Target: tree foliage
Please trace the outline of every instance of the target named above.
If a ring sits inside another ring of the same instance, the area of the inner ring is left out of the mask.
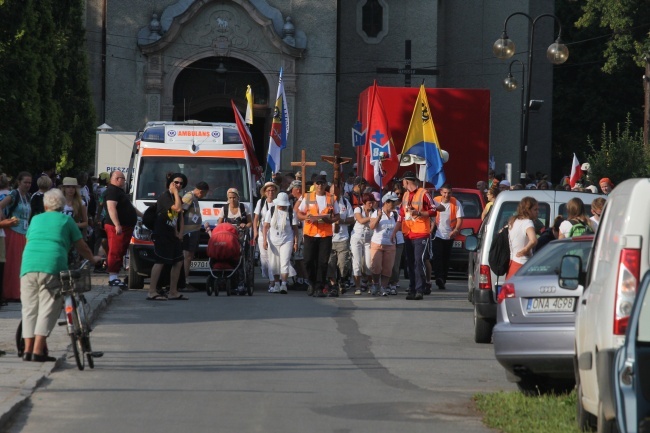
[[[589,179],[593,184],[597,184],[599,178],[608,177],[616,184],[630,178],[650,176],[650,152],[644,147],[642,130],[633,127],[629,113],[623,125],[617,124],[615,131],[608,131],[604,124],[602,128],[600,145],[596,145],[590,137],[588,140],[591,151],[587,158],[590,165]]]
[[[582,6],[583,14],[575,24],[579,27],[587,27],[595,25],[612,30],[611,38],[605,44],[604,56],[606,61],[603,67],[604,71],[610,73],[617,71],[625,62],[625,58],[632,58],[637,65],[645,67],[645,57],[650,51],[650,36],[648,32],[650,27],[650,11],[647,0],[622,0],[618,1],[606,0],[586,0]]]
[[[83,0],[0,0],[0,140],[2,147],[0,162],[3,171],[14,174],[24,170],[37,173],[46,167],[57,165],[63,172],[70,173],[87,169],[94,151],[94,127],[96,123],[88,85],[87,61],[85,57],[84,42],[85,38],[82,22]]]

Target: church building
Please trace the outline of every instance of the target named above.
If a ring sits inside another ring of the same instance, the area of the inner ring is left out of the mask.
[[[533,17],[555,11],[553,0],[454,1],[436,0],[87,0],[85,17],[90,78],[98,124],[107,123],[116,131],[139,131],[148,121],[167,120],[235,121],[230,102],[231,98],[244,113],[246,88],[250,84],[254,97],[254,121],[251,129],[260,161],[265,161],[280,69],[282,73],[290,119],[288,145],[282,156],[282,170],[291,171],[290,162],[300,160],[300,151],[305,148],[308,161],[319,161],[318,170],[329,168],[319,156],[331,154],[335,142],[341,143],[342,156],[353,156],[351,128],[357,119],[360,93],[377,81],[378,86],[419,87],[423,80],[427,88],[460,88],[490,90],[490,155],[494,156],[497,174],[505,171],[505,163],[513,163],[512,179],[519,178],[523,98],[521,87],[526,78],[531,24],[522,14],[508,21],[508,36],[517,44],[514,58],[507,60],[496,59],[491,46],[501,37],[507,16],[519,11]],[[537,112],[531,113],[528,146],[528,172],[551,172],[552,66],[545,58],[546,47],[556,39],[553,20],[542,20],[535,28],[531,99],[544,102]],[[520,84],[514,92],[504,91],[503,82],[510,71]],[[487,177],[487,173],[468,173],[470,184]],[[449,158],[463,158],[462,154],[451,154]]]

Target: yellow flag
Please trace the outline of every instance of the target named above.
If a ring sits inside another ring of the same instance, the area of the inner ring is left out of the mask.
[[[250,125],[254,124],[253,123],[253,94],[250,85],[248,85],[247,88],[246,92],[247,108],[246,106],[245,122]]]

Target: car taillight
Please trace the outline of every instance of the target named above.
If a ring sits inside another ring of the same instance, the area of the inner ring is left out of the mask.
[[[506,283],[501,286],[497,299],[497,303],[499,304],[504,300],[507,298],[514,298],[515,296],[515,289],[514,284],[508,283]]]
[[[630,314],[635,297],[639,281],[640,267],[640,249],[622,249],[620,255],[615,297],[614,326],[614,335],[625,335],[629,319]]]
[[[480,265],[480,272],[478,284],[478,288],[484,290],[492,290],[491,279],[491,271],[489,266],[485,265]]]
[[[136,153],[139,153],[140,148],[141,144],[141,140],[137,140],[135,141]]]

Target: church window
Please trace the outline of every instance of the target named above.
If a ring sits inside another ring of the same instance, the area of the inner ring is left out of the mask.
[[[388,32],[388,6],[385,0],[359,0],[357,4],[357,32],[367,43],[374,44],[381,42]]]

